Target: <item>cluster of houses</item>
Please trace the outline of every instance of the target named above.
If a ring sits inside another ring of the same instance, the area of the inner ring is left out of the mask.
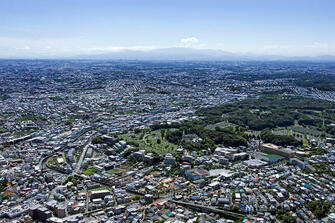
[[[152,164],[156,157],[145,149],[136,150],[124,140],[117,140],[108,134],[147,128],[156,123],[174,124],[199,119],[194,113],[196,109],[225,103],[234,99],[241,99],[265,90],[276,90],[290,87],[287,80],[265,80],[252,84],[237,80],[226,80],[207,75],[194,76],[180,71],[184,65],[175,70],[176,63],[169,68],[147,67],[139,62],[134,62],[127,68],[134,69],[134,75],[140,74],[139,79],[121,75],[122,71],[118,64],[99,62],[99,66],[73,62],[71,69],[61,61],[53,64],[28,62],[20,65],[26,69],[15,73],[11,65],[1,67],[1,76],[7,80],[0,82],[1,101],[0,120],[0,222],[94,223],[103,222],[234,222],[276,222],[276,211],[283,209],[299,222],[315,222],[320,221],[306,205],[313,201],[335,203],[334,185],[335,159],[334,139],[328,137],[323,144],[324,154],[310,155],[292,148],[284,148],[271,144],[263,144],[259,147],[218,147],[213,152],[209,149],[201,151],[186,151],[181,147],[160,155],[161,162]],[[307,92],[297,86],[294,90],[297,94],[301,92],[319,98],[334,98],[333,93],[318,92],[315,88]],[[214,72],[222,74],[227,72],[209,64],[200,70],[208,75]],[[184,141],[201,144],[202,139],[193,134],[184,136]],[[91,144],[93,135],[101,136],[98,142]],[[334,222],[335,214],[329,213],[327,221]],[[259,71],[258,67],[239,65],[245,68]],[[230,90],[229,87],[235,87],[241,90]]]

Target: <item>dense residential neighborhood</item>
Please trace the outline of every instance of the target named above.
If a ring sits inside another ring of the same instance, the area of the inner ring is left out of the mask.
[[[333,63],[314,63],[306,67],[305,63],[235,62],[170,62],[54,60],[0,60],[0,172],[0,222],[40,222],[55,223],[118,222],[335,222],[335,95],[335,91],[318,86],[310,86],[301,78],[300,73],[313,76],[317,72],[333,77],[335,73]]]

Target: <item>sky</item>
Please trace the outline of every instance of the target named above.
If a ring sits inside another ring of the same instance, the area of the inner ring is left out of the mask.
[[[0,58],[26,57],[39,58],[94,54],[127,50],[141,50],[146,51],[159,48],[188,47],[202,49],[216,49],[241,54],[270,55],[301,56],[335,55],[335,0],[181,0],[28,0],[0,0]]]

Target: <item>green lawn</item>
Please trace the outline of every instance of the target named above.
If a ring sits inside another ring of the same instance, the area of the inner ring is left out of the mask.
[[[137,144],[139,149],[141,150],[142,149],[146,150],[147,153],[154,152],[158,153],[159,154],[164,154],[168,152],[174,152],[178,147],[177,145],[170,143],[164,138],[162,137],[160,129],[155,131],[149,132],[144,134],[143,139],[140,137],[142,133],[136,134],[126,134],[121,137],[129,144]]]
[[[115,174],[121,171],[118,169],[110,169],[112,170],[107,171],[112,174]]]
[[[83,174],[88,175],[88,176],[92,175],[97,172],[97,170],[93,168],[90,168],[88,169],[84,171],[83,170]]]
[[[38,120],[42,120],[46,121],[47,119],[45,117],[38,115],[25,115],[20,117],[16,120],[19,121],[26,121],[30,120],[33,121]]]
[[[309,146],[308,140],[304,139],[303,142],[303,146],[307,147],[308,146]]]
[[[57,157],[52,157],[48,160],[48,164],[58,164],[57,159]]]

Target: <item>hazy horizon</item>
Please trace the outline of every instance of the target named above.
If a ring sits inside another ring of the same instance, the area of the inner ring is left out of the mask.
[[[28,2],[21,0],[2,0],[0,4],[0,58],[55,58],[74,57],[80,55],[94,55],[125,52],[151,52],[155,50],[170,48],[186,48],[220,50],[239,55],[264,56],[268,55],[289,56],[305,56],[312,57],[326,55],[335,55],[335,35],[334,26],[335,16],[333,12],[335,1],[325,0],[268,1],[264,0],[248,1],[244,0],[236,1],[161,1],[145,0],[140,2],[132,0],[116,1],[99,0],[95,1],[83,0],[52,0],[48,1],[34,0]]]

